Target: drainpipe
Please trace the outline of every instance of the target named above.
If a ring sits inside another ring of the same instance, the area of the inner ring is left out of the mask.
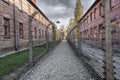
[[[16,7],[15,0],[14,1],[14,10],[13,8],[14,16],[14,46],[16,52],[18,49],[17,37],[16,30]]]

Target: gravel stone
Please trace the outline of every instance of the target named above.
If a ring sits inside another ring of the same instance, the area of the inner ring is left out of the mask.
[[[75,54],[66,41],[62,41],[54,50],[49,53],[39,61],[37,65],[30,71],[24,76],[19,80],[94,80],[93,78],[88,71],[84,65],[82,61],[83,60],[77,59],[79,58],[75,56]]]

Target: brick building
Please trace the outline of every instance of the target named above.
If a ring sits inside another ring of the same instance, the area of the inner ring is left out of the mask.
[[[27,48],[28,46],[28,20],[30,15],[36,11],[36,8],[38,8],[36,5],[36,0],[32,0],[32,3],[34,3],[34,6],[26,0],[0,0],[0,51],[12,51],[16,49],[16,50],[18,49],[19,50],[23,48]],[[39,14],[37,14],[33,20],[32,24],[33,38],[34,42],[33,40],[34,45],[41,43],[45,41],[45,30],[46,26],[50,23],[49,19],[39,10]],[[51,26],[48,31],[49,31],[49,39],[52,40],[52,26]]]
[[[97,43],[99,44],[102,40],[102,36],[104,35],[103,32],[104,32],[103,29],[104,13],[104,9],[103,0],[96,0],[92,6],[90,8],[85,14],[79,22],[80,33],[81,35],[82,40],[83,40],[87,42],[91,41],[90,42],[90,43],[92,42]],[[120,44],[120,0],[111,0],[111,6],[110,4],[111,9],[111,13],[110,14],[111,18],[111,22],[110,26],[112,27],[112,33],[111,31],[112,36],[112,40],[114,44]]]

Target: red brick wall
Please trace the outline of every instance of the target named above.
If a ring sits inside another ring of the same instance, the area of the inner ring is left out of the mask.
[[[7,50],[14,50],[14,41],[15,43],[14,38],[14,13],[13,11],[14,7],[13,3],[14,4],[13,0],[8,0],[11,2],[7,3],[2,0],[0,0],[0,50],[6,51]],[[19,49],[23,48],[27,48],[28,46],[28,23],[29,15],[31,15],[34,11],[36,9],[25,0],[22,0],[22,7],[20,10],[19,6],[20,8],[19,2],[20,1],[16,0],[16,25],[17,39],[18,47]],[[32,23],[33,28],[32,32],[33,30],[34,45],[39,44],[41,42],[45,41],[45,30],[46,26],[50,23],[49,22],[40,12],[37,16],[36,15]],[[3,19],[4,17],[10,19],[10,38],[4,38],[4,28],[3,23],[4,25]],[[19,35],[19,23],[22,23],[23,25],[23,32],[24,37],[21,39]],[[39,36],[39,29],[43,30],[44,36],[43,35],[40,39]],[[37,29],[37,37],[35,40],[34,36],[35,32],[34,30],[34,27],[38,28]],[[30,5],[31,13],[29,13],[29,10],[28,5]],[[49,31],[52,32],[52,30]],[[51,37],[50,37],[51,39],[53,38]],[[43,19],[44,17],[44,21]]]
[[[13,34],[14,30],[13,26],[14,28],[13,23],[13,5],[12,4],[8,4],[4,2],[1,0],[0,3],[0,48],[4,48],[8,49],[9,47],[9,49],[13,49],[14,43],[13,44],[14,40],[14,32]],[[7,38],[9,39],[4,38],[4,29],[3,24],[4,26],[4,20],[3,22],[4,17],[7,18],[11,19],[10,20],[10,28],[11,26],[10,32],[10,36],[11,34],[10,38]],[[10,48],[10,47],[11,47],[12,48]]]
[[[101,10],[102,8],[101,14],[102,12],[102,15],[100,15],[99,16],[100,10],[100,3],[104,2],[102,1],[104,0],[101,0],[91,8],[86,14],[82,20],[82,24],[81,22],[79,26],[80,27],[81,33],[82,36],[80,36],[84,39],[88,39],[87,38],[89,35],[89,40],[94,41],[98,40],[96,41],[101,41],[100,35],[101,37],[102,33],[100,33],[101,29],[100,30],[101,26],[99,25],[103,24],[103,16],[102,18],[103,13],[103,9],[104,9],[102,6]],[[120,0],[112,0],[111,3],[112,1],[112,6],[110,16],[111,14],[111,21],[114,20],[115,20],[115,24],[113,27],[112,25],[112,29],[115,25],[115,27],[114,29],[116,30],[116,32],[112,34],[114,40],[113,41],[117,40],[115,41],[120,41],[120,35],[119,37],[120,33],[120,26],[118,26],[120,23]],[[91,12],[92,14],[92,22],[90,17],[91,16]],[[94,11],[96,8],[96,14],[93,13],[95,13]],[[96,16],[94,19],[94,15]]]

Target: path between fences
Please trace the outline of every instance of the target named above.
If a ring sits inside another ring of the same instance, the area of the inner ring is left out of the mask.
[[[66,41],[62,41],[53,51],[49,52],[46,56],[41,59],[35,67],[23,76],[20,80],[94,80],[93,78],[88,71],[84,65],[82,61],[83,60],[78,59],[78,57],[76,57],[74,52],[70,47]]]

